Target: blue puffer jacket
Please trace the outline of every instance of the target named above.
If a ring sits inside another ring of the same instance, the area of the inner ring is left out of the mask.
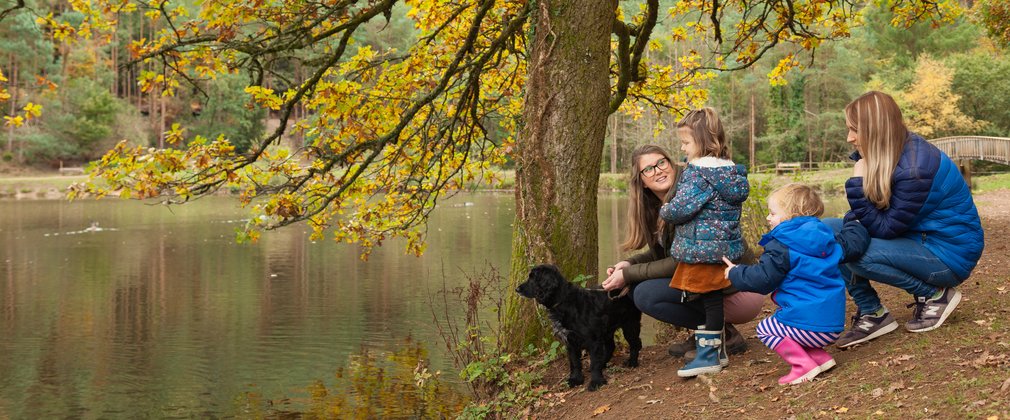
[[[669,223],[676,225],[674,239],[671,245],[670,255],[677,260],[686,263],[720,263],[723,255],[735,261],[743,255],[744,247],[739,223],[743,204],[749,193],[746,170],[742,165],[735,165],[732,161],[710,157],[705,157],[690,162],[679,180],[675,197],[661,208],[660,216]]]
[[[856,259],[864,253],[869,243],[869,237],[865,229],[859,223],[851,222],[846,224],[836,238],[831,229],[815,217],[803,216],[784,221],[770,232],[764,235],[759,243],[765,250],[757,265],[739,265],[730,271],[729,278],[733,286],[739,290],[768,294],[773,292],[772,299],[781,308],[772,315],[781,323],[803,330],[819,332],[840,332],[844,329],[846,296],[844,281],[838,268],[839,262]]]
[[[877,209],[864,195],[862,177],[852,177],[846,183],[846,191],[851,210],[845,217],[845,221],[857,220],[863,224],[873,238],[889,239],[903,237],[919,241],[950,268],[960,281],[967,279],[980,258],[984,245],[984,236],[977,210],[969,188],[953,161],[934,146],[915,134],[910,133],[892,178],[892,194],[889,208]],[[858,154],[853,155],[858,160]]]

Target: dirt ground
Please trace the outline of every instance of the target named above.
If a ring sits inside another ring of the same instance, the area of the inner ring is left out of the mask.
[[[748,339],[749,351],[731,358],[730,366],[719,374],[684,380],[675,375],[685,360],[666,355],[666,342],[643,349],[640,367],[633,369],[611,366],[606,373],[610,383],[597,392],[586,392],[584,387],[569,389],[565,383],[568,366],[557,363],[544,380],[550,392],[525,414],[531,418],[554,419],[662,419],[739,417],[744,418],[925,418],[942,419],[959,418],[1010,419],[1010,251],[1010,191],[989,192],[975,197],[985,229],[986,248],[972,276],[959,288],[965,298],[942,328],[927,333],[913,334],[901,328],[881,338],[845,351],[829,347],[839,365],[810,383],[794,386],[778,386],[777,379],[789,370],[785,362],[754,338],[755,321],[738,327]],[[900,324],[911,318],[910,297],[901,290],[883,286],[876,288]],[[615,355],[613,364],[620,365],[627,353]],[[768,302],[765,311],[767,315],[773,307]],[[850,301],[849,314],[855,311]]]

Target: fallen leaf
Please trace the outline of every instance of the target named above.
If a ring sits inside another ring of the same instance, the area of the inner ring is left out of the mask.
[[[771,399],[772,402],[777,402],[779,400],[779,396],[776,396]]]
[[[876,415],[882,415],[884,414],[882,410],[878,410],[872,414]]]
[[[596,416],[604,413],[610,410],[610,405],[606,405],[599,407],[593,412],[592,416]]]
[[[842,414],[843,414],[850,410],[846,407],[839,407],[839,408],[835,410],[835,413]]]
[[[662,403],[663,400],[662,399],[659,399],[655,400],[650,400],[646,401],[647,404],[651,404]]]
[[[885,391],[881,388],[876,388],[871,391],[871,396],[875,398],[878,398],[882,396],[884,392]]]
[[[714,392],[710,392],[709,395],[709,399],[714,403],[719,403],[720,401],[720,399],[716,396]]]
[[[999,420],[999,416],[994,415],[992,416],[987,417],[987,420]]]
[[[978,325],[983,326],[988,322],[985,320],[974,320],[973,322]]]
[[[888,393],[892,393],[895,391],[905,388],[903,381],[899,381],[897,382],[891,383],[888,388]]]
[[[1010,378],[1007,378],[1002,384],[1000,387],[1000,391],[1001,393],[1006,392],[1009,388],[1010,390]]]

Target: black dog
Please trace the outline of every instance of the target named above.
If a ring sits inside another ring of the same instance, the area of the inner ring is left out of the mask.
[[[634,304],[630,296],[625,296],[612,300],[604,290],[586,290],[567,281],[554,265],[538,265],[530,271],[527,281],[520,285],[516,290],[522,296],[533,299],[546,308],[557,337],[566,345],[570,366],[569,386],[574,387],[584,383],[581,359],[583,348],[589,352],[591,377],[587,390],[594,391],[607,382],[602,374],[615,349],[614,334],[619,327],[630,346],[630,355],[624,366],[637,368],[639,353],[643,343],[640,338],[641,322],[641,313]]]

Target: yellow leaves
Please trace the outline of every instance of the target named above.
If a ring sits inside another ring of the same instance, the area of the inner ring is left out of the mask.
[[[3,124],[7,127],[12,127],[17,128],[22,126],[33,119],[40,117],[42,112],[42,107],[43,106],[30,102],[22,108],[24,112],[23,115],[4,116],[5,123]]]
[[[897,27],[908,27],[917,22],[922,21],[929,21],[933,27],[938,27],[939,25],[952,22],[963,14],[964,10],[957,0],[940,0],[935,2],[887,0],[885,3],[890,7],[894,14],[894,16],[891,21],[891,25]]]
[[[16,127],[14,128],[21,127],[24,123],[24,118],[20,116],[13,116],[15,117],[8,116],[4,116],[5,126],[10,127]]]
[[[183,138],[184,133],[179,123],[173,123],[169,131],[164,132],[166,142],[173,145],[178,144]]]
[[[250,86],[245,88],[245,92],[251,95],[256,102],[267,108],[274,110],[279,110],[284,101],[281,98],[274,94],[274,90],[260,86]]]
[[[42,106],[38,104],[30,102],[22,108],[25,112],[26,120],[29,120],[41,116]]]
[[[958,107],[960,96],[953,93],[951,89],[954,71],[939,61],[926,55],[918,58],[915,78],[910,87],[896,98],[904,105],[906,122],[911,130],[928,137],[937,137],[956,134],[973,134],[984,127],[983,123],[964,114]]]
[[[782,58],[779,62],[768,74],[769,82],[771,86],[777,86],[786,85],[788,82],[785,77],[790,70],[799,66],[800,64],[795,58],[793,54],[788,54],[786,57]]]

